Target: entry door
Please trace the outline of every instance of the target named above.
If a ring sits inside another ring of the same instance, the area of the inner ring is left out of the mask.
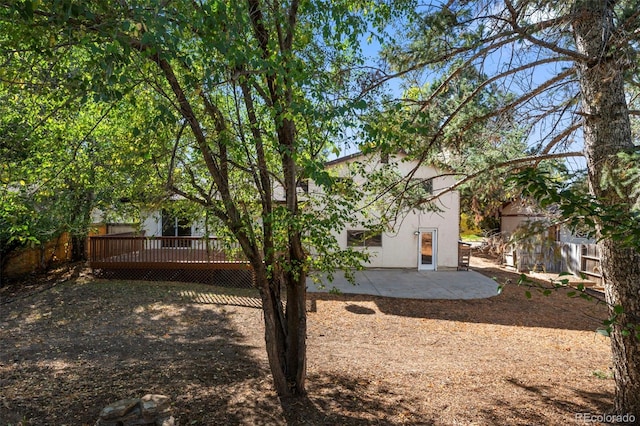
[[[189,221],[172,216],[169,212],[163,210],[162,215],[162,236],[172,237],[191,236],[191,225]],[[162,247],[189,247],[191,243],[187,240],[162,240]]]
[[[418,253],[418,270],[435,270],[437,263],[437,229],[429,229],[427,230],[420,230],[419,236]]]
[[[191,225],[188,220],[175,217],[165,210],[163,210],[162,215],[162,236],[191,236]]]

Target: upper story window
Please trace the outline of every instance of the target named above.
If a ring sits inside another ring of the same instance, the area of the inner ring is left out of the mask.
[[[430,199],[433,194],[433,177],[428,179],[412,179],[407,187],[407,190],[404,196],[409,206],[418,207],[426,202]]]
[[[309,179],[305,178],[306,179],[299,179],[296,184],[297,187],[303,190],[304,193],[308,193],[309,191]]]
[[[424,179],[420,180],[419,185],[418,187],[427,194],[429,195],[433,194],[433,180],[434,179],[430,178],[428,179]]]

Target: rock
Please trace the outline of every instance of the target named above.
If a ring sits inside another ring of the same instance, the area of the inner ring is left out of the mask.
[[[106,420],[111,420],[123,417],[125,416],[135,409],[138,405],[140,400],[136,398],[134,399],[127,399],[118,401],[104,408],[100,414],[100,418]]]
[[[142,413],[144,414],[147,412],[156,412],[163,411],[169,409],[170,399],[169,397],[163,395],[159,395],[147,394],[140,399],[142,408]]]
[[[96,426],[175,426],[175,419],[171,416],[170,409],[170,398],[164,395],[148,394],[141,398],[137,398],[121,400],[109,405],[102,410]]]

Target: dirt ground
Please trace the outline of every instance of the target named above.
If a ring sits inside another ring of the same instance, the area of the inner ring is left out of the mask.
[[[611,410],[613,386],[608,339],[593,332],[606,316],[605,306],[560,294],[545,297],[534,291],[529,300],[524,289],[509,283],[501,295],[489,299],[465,301],[388,299],[379,297],[315,294],[310,296],[308,323],[308,398],[280,402],[273,391],[264,350],[262,314],[254,291],[175,283],[104,281],[82,277],[53,285],[49,282],[0,291],[0,425],[94,425],[102,408],[115,401],[151,393],[169,395],[178,425],[550,425],[581,424],[575,413],[603,414]],[[517,275],[497,269],[489,262],[475,257],[473,268],[501,282],[517,282]]]

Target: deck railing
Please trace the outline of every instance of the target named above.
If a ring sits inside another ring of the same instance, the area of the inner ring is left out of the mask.
[[[214,237],[149,237],[126,235],[103,235],[90,237],[89,242],[90,247],[89,260],[92,268],[167,268],[194,269],[224,268],[224,265],[234,265],[239,266],[247,264],[247,260],[242,254],[237,245],[228,244]]]

